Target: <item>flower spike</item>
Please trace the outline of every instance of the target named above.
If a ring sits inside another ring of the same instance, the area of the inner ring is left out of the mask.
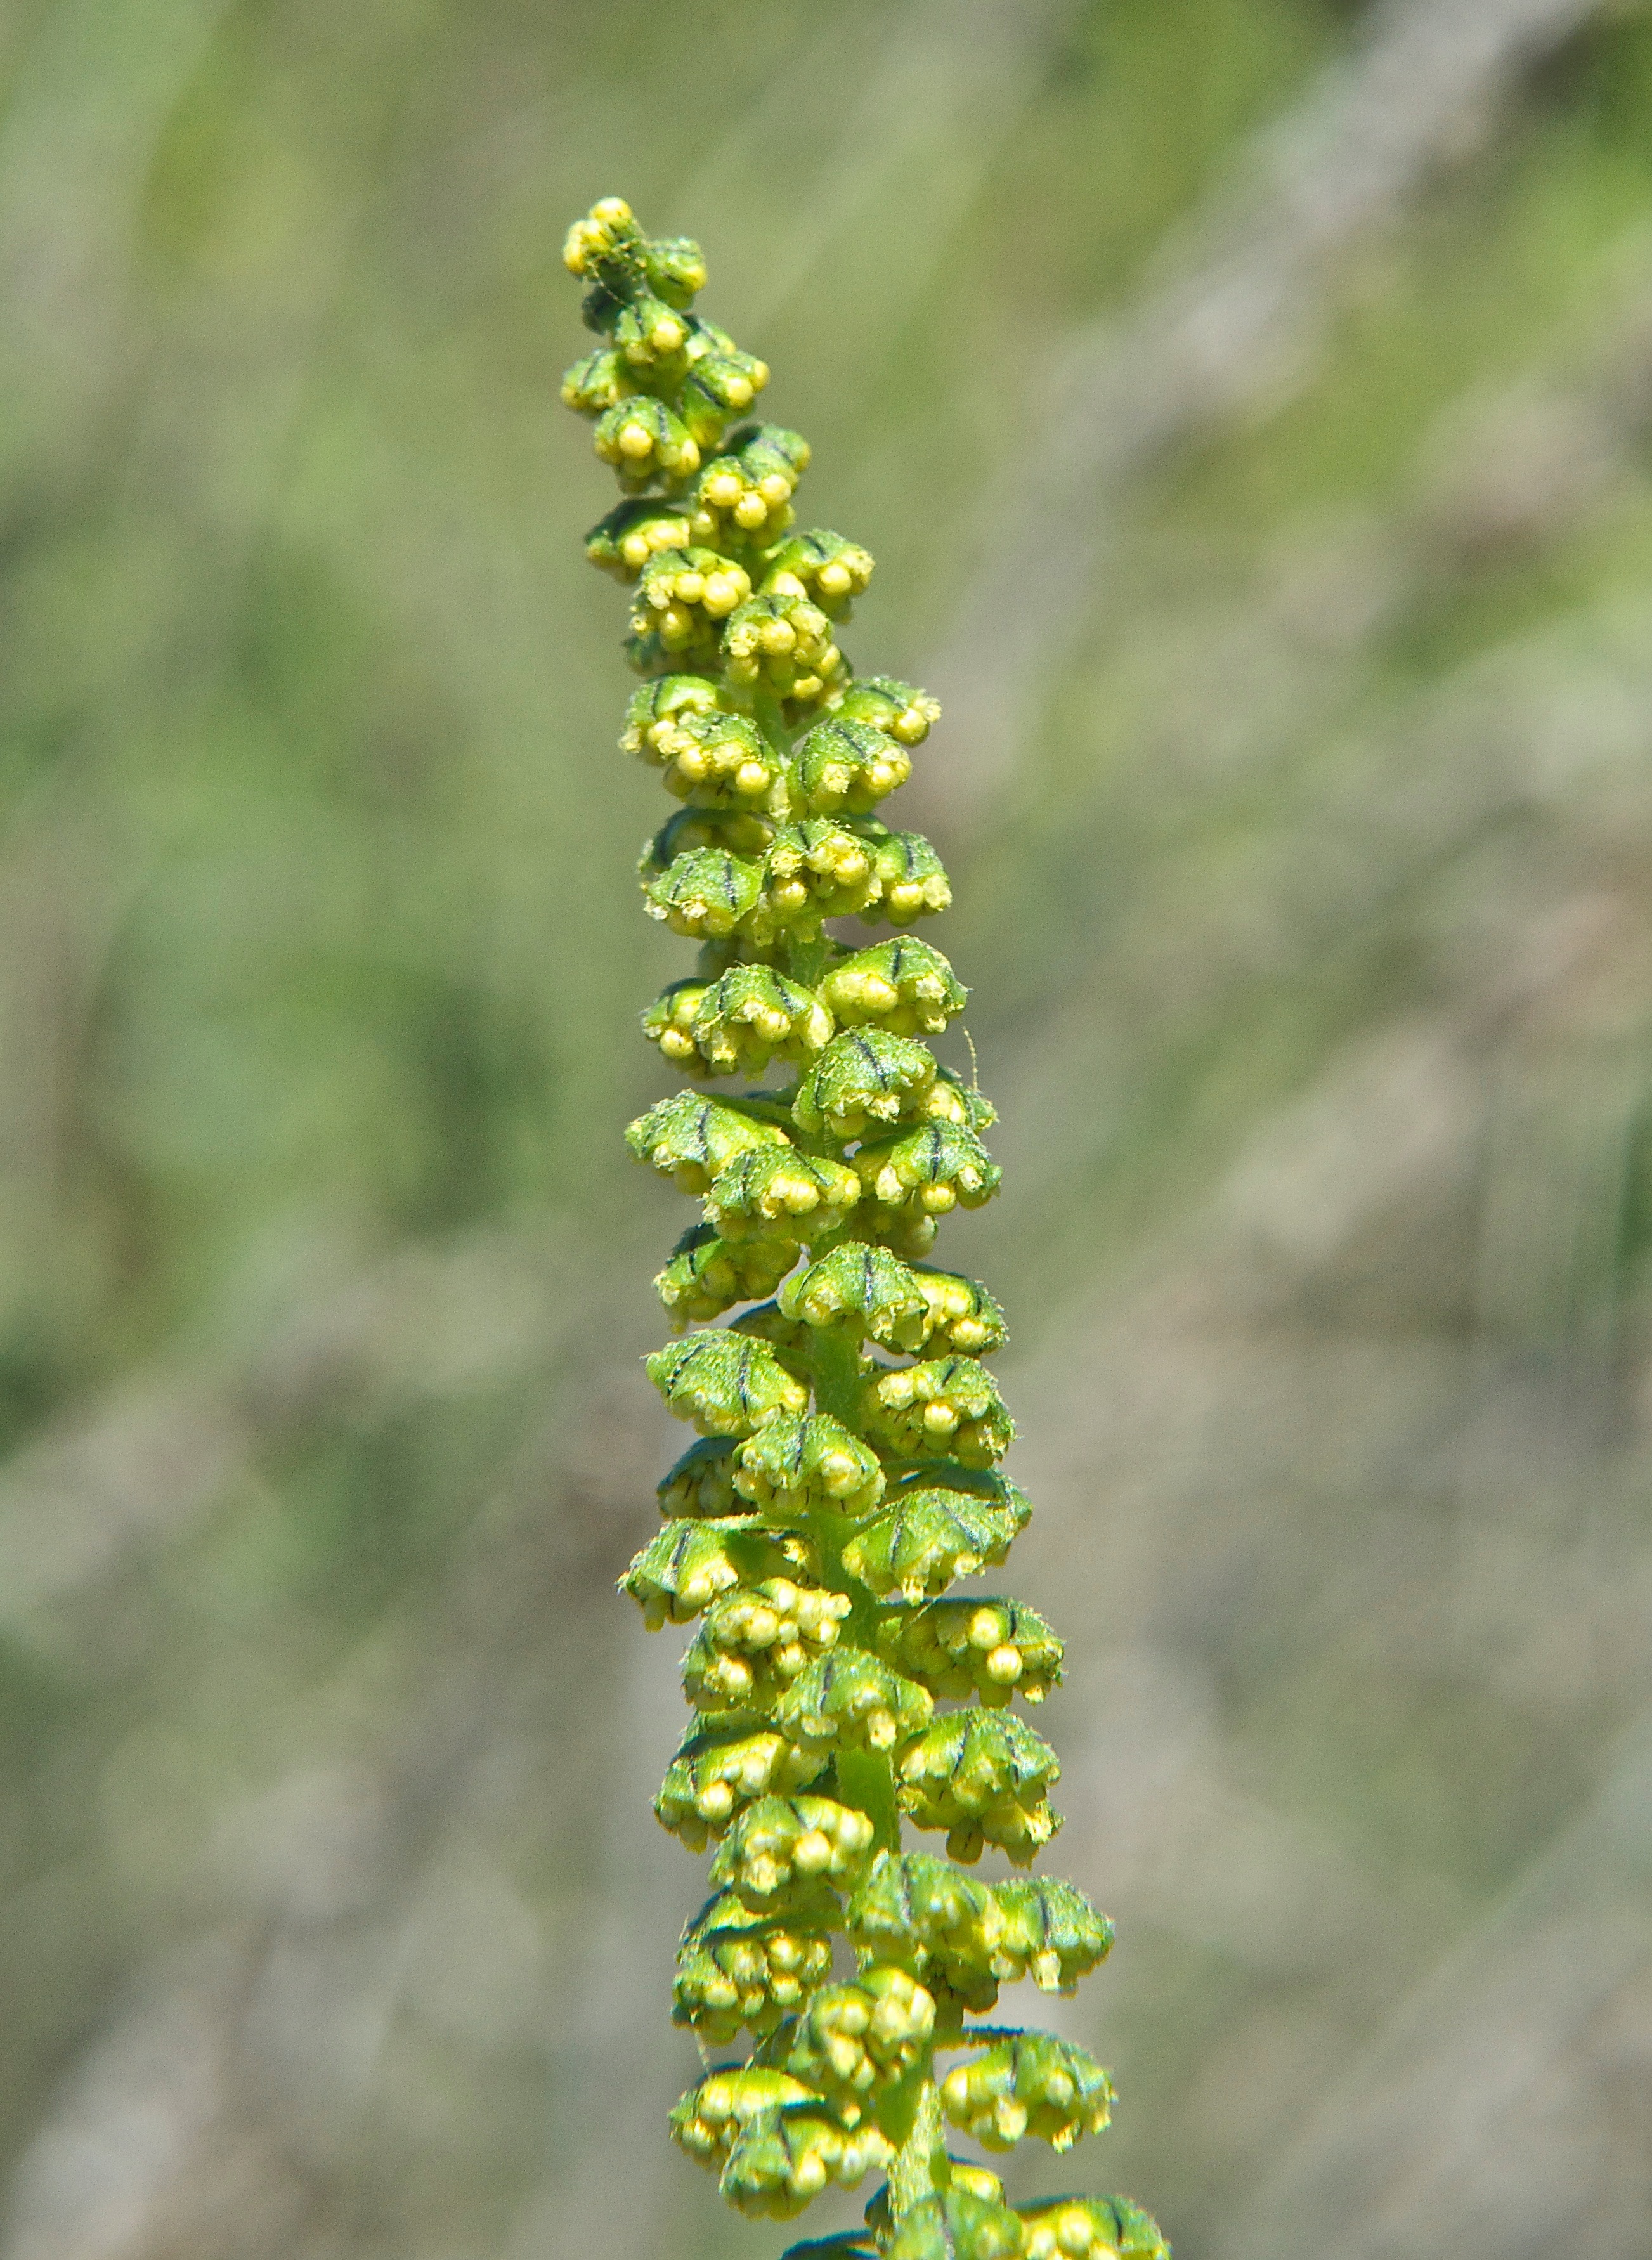
[[[1065,2039],[983,2022],[1010,1983],[1067,1993],[1108,1954],[1112,1927],[1072,1883],[969,1872],[989,1846],[1024,1870],[1056,1833],[1057,1755],[1021,1713],[1060,1684],[1063,1643],[1043,1617],[1014,1598],[954,1588],[1002,1562],[1032,1510],[997,1467],[1015,1430],[984,1358],[1005,1341],[1004,1312],[978,1281],[925,1262],[940,1223],[990,1198],[1001,1175],[983,1141],[995,1111],[931,1050],[968,995],[945,955],[906,929],[948,908],[951,886],[933,846],[884,817],[940,714],[926,691],[890,676],[855,676],[838,638],[874,574],[871,554],[841,533],[797,524],[808,442],[751,414],[770,372],[695,308],[706,266],[693,241],[649,238],[623,199],[604,198],[570,228],[563,252],[598,345],[567,372],[562,391],[622,491],[584,541],[589,560],[626,586],[633,690],[620,740],[678,804],[641,853],[645,912],[698,948],[698,958],[641,1015],[644,1033],[689,1082],[630,1125],[632,1154],[703,1205],[655,1281],[677,1334],[647,1365],[669,1408],[700,1434],[658,1486],[663,1525],[619,1581],[649,1627],[693,1627],[683,1674],[691,1719],[654,1805],[664,1828],[709,1861],[712,1895],[682,1935],[671,2013],[708,2051],[734,2049],[680,2099],[669,2131],[744,2214],[789,2219],[821,2193],[880,2174],[862,2228],[792,2248],[803,2260],[1169,2260],[1153,2221],[1125,2198],[1069,2197],[1015,2205],[995,2173],[948,2152],[947,2125],[998,2151],[1031,2135],[1061,2150],[1107,2125],[1113,2092],[1106,2072]]]

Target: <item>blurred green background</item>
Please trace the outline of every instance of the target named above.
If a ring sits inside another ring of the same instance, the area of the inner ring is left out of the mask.
[[[633,1019],[682,950],[640,917],[630,869],[658,792],[617,755],[624,599],[579,554],[611,489],[555,384],[584,341],[557,250],[567,219],[609,191],[707,247],[711,311],[775,367],[766,408],[814,442],[805,511],[880,556],[849,649],[948,703],[901,811],[943,845],[959,905],[940,936],[963,976],[1007,1189],[945,1244],[1010,1306],[1017,1477],[1040,1505],[1012,1582],[1068,1633],[1074,1668],[1045,1722],[1066,1761],[1057,1857],[1119,1920],[1114,1960],[1059,2017],[1117,2070],[1117,2127],[1074,2160],[1018,2163],[1018,2191],[1122,2187],[1160,2214],[1183,2260],[1645,2260],[1652,2199],[1652,18],[1589,0],[11,0],[0,12],[0,2129],[11,2191],[2,2260],[500,2260],[776,2253],[789,2232],[732,2221],[660,2124],[695,2058],[664,2020],[672,1946],[700,1877],[647,1811],[678,1724],[674,1651],[611,1597],[673,1442],[636,1361],[662,1334],[648,1283],[681,1206],[624,1159],[619,1126],[662,1086]],[[857,2219],[840,2195],[791,2235]]]

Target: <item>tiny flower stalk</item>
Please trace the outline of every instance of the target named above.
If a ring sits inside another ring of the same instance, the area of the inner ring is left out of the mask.
[[[1063,2150],[1109,2121],[1108,2075],[1073,2043],[989,2020],[1006,1985],[1069,1992],[1109,1951],[1112,1927],[1072,1884],[1044,1877],[985,1882],[969,1871],[989,1847],[1026,1870],[1055,1833],[1056,1755],[1024,1715],[1061,1677],[1062,1641],[1033,1609],[962,1584],[1002,1563],[1031,1510],[998,1467],[1014,1429],[985,1359],[1005,1341],[1003,1312],[985,1286],[932,1260],[940,1220],[990,1199],[1001,1175],[983,1142],[994,1110],[931,1050],[967,996],[944,955],[912,928],[948,906],[948,876],[930,843],[884,818],[940,712],[922,690],[851,669],[839,638],[874,568],[867,551],[833,532],[798,529],[794,500],[811,452],[799,434],[749,417],[769,371],[693,307],[706,272],[696,244],[647,238],[623,202],[606,198],[569,232],[565,262],[588,286],[583,318],[603,341],[563,381],[623,495],[587,538],[588,556],[630,590],[629,657],[639,676],[619,743],[657,773],[676,806],[642,852],[647,912],[698,947],[694,966],[641,1014],[644,1034],[688,1081],[629,1127],[632,1153],[702,1205],[656,1281],[675,1337],[647,1362],[665,1404],[699,1434],[658,1487],[663,1525],[621,1581],[651,1627],[693,1626],[683,1673],[692,1716],[655,1804],[662,1825],[709,1862],[710,1894],[682,1934],[672,2014],[698,2036],[707,2069],[672,2113],[671,2134],[744,2214],[792,2217],[825,2190],[882,2177],[861,2229],[805,2248],[822,2260],[1162,2260],[1167,2248],[1148,2217],[1121,2197],[1011,2203],[997,2174],[953,2150],[959,2137],[998,2153],[1030,2136]]]

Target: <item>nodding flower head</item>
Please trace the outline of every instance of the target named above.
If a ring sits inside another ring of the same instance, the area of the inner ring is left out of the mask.
[[[1062,2150],[1106,2125],[1112,2097],[1106,2072],[1064,2039],[983,2023],[1005,1983],[1069,1992],[1106,1956],[1112,1927],[1074,1884],[1048,1877],[983,1881],[969,1871],[988,1847],[1027,1868],[1056,1832],[1057,1755],[1023,1715],[1061,1681],[1063,1643],[1037,1611],[966,1583],[1002,1563],[1032,1510],[997,1466],[1015,1429],[984,1358],[1005,1341],[1005,1315],[985,1285],[925,1258],[940,1227],[998,1192],[990,1103],[932,1049],[968,999],[945,955],[905,929],[948,909],[951,887],[933,845],[884,817],[940,714],[926,691],[893,676],[856,676],[838,640],[875,562],[852,539],[797,522],[809,444],[787,426],[747,419],[770,371],[696,308],[706,267],[696,243],[649,238],[623,199],[605,197],[570,228],[563,251],[598,343],[569,370],[562,388],[622,494],[584,540],[588,558],[627,587],[633,692],[620,740],[677,803],[641,853],[644,909],[699,954],[641,1014],[643,1033],[689,1083],[652,1105],[626,1133],[635,1158],[702,1205],[655,1280],[674,1336],[646,1365],[669,1409],[700,1433],[658,1486],[662,1527],[619,1581],[650,1628],[690,1627],[683,1676],[691,1718],[654,1806],[664,1828],[709,1864],[712,1894],[683,1931],[670,2016],[720,2054],[672,2113],[671,2135],[743,2214],[788,2219],[823,2192],[879,2176],[862,2228],[808,2249],[835,2260],[1169,2260],[1153,2222],[1125,2198],[1070,2197],[1014,2205],[997,2175],[947,2151],[947,2125],[998,2151],[1032,2136]]]

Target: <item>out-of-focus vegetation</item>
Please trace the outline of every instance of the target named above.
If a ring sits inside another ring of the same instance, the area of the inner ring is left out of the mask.
[[[1640,2259],[1652,2225],[1652,20],[1588,0],[933,0],[569,5],[562,0],[18,0],[0,19],[0,442],[4,477],[0,1470],[0,2128],[13,2176],[4,2260],[461,2260],[770,2251],[665,2144],[660,2114],[693,2062],[665,2022],[672,1927],[695,1883],[646,1806],[676,1728],[673,1655],[609,1598],[669,1445],[635,1359],[662,1332],[647,1281],[674,1222],[618,1137],[659,1079],[631,1019],[673,960],[630,883],[654,789],[617,755],[619,605],[578,552],[607,490],[554,392],[580,343],[556,253],[566,218],[608,190],[706,244],[709,307],[775,366],[769,407],[815,443],[807,510],[880,557],[852,646],[950,701],[902,820],[939,827],[961,905],[948,923],[1010,1189],[948,1244],[1009,1305],[1018,1478],[1040,1505],[1017,1586],[1062,1621],[1078,1665],[1048,1721],[1067,1762],[1058,1859],[1119,1920],[1114,1962],[1069,2013],[1124,2094],[1092,2182],[1139,2192],[1189,2260]]]

